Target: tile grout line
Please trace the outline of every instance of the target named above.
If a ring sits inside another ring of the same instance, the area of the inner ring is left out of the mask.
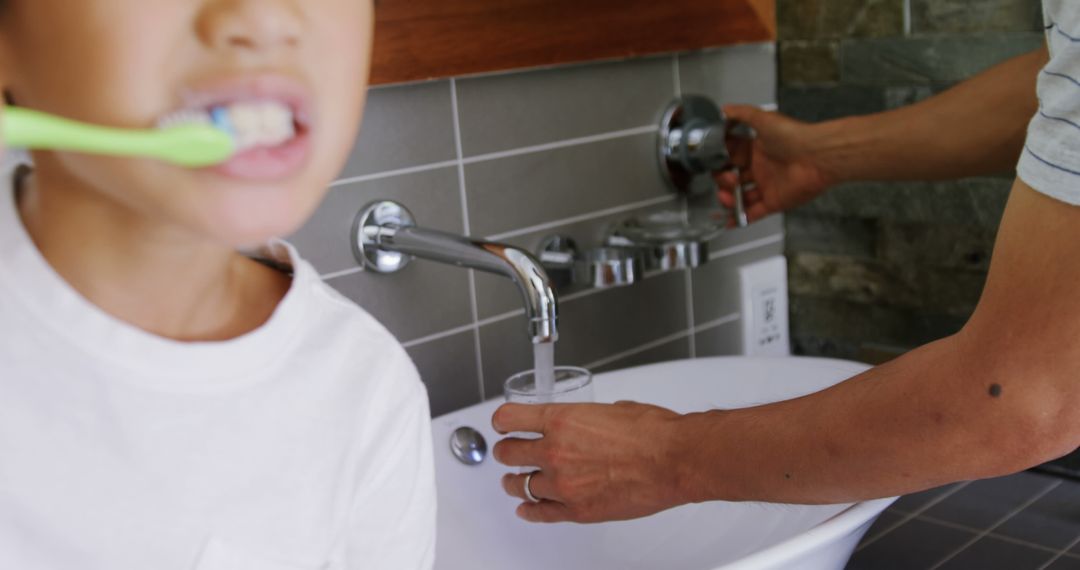
[[[364,175],[343,178],[333,181],[328,187],[333,188],[343,186],[355,183],[360,183],[407,175],[421,173],[441,169],[454,167],[458,164],[458,160],[451,160],[386,171]]]
[[[741,315],[736,313],[702,325],[694,329],[687,331],[681,331],[607,357],[595,361],[584,366],[584,368],[591,370],[598,367],[608,365],[671,342],[674,342],[683,338],[705,330],[709,330],[739,320]]]
[[[615,140],[648,134],[655,134],[659,129],[657,125],[647,125],[598,134],[579,137],[552,142],[483,154],[462,159],[466,165],[525,155],[601,142]]]
[[[692,334],[698,334],[741,320],[742,314],[737,312],[709,322],[701,324],[692,329]]]
[[[864,549],[915,518],[961,490],[969,485],[970,481],[956,486],[955,488],[951,489],[932,499],[922,506],[911,513],[905,516],[899,521],[890,526],[875,536],[865,541],[857,547],[856,552],[860,551]]]
[[[1078,536],[1042,566],[1037,570],[1045,570],[1055,563],[1055,562],[1064,557],[1070,555],[1071,550],[1080,543],[1080,536]]]
[[[782,231],[776,234],[727,248],[712,253],[708,256],[710,262],[723,258],[747,252],[765,246],[783,242],[786,236],[786,232]]]
[[[677,340],[688,335],[698,334],[737,321],[742,317],[740,313],[733,314],[699,325],[690,330],[673,334],[599,360],[592,365],[602,366],[639,353],[663,344]],[[483,326],[524,314],[524,311],[518,310],[493,317],[475,324],[468,324],[444,331],[402,343],[403,347],[410,348],[471,331],[476,331]]]
[[[693,279],[693,269],[688,267],[684,272],[685,289],[684,293],[686,297],[686,310],[688,330],[688,349],[690,358],[697,358],[697,352],[695,328],[695,319]],[[688,220],[689,214],[689,206],[688,201],[683,200],[682,209],[684,220]],[[678,58],[676,55],[676,70],[678,70]]]
[[[1059,549],[1055,548],[1006,535],[994,532],[987,532],[984,537],[992,538],[1003,541],[1050,553],[1058,553]],[[925,515],[915,516],[915,520],[935,525],[976,534],[983,533],[981,529]]]
[[[480,328],[478,321],[478,307],[476,281],[475,276],[477,271],[470,269],[468,275],[470,294],[471,316],[475,324],[473,326],[473,337],[475,349],[475,356],[477,368],[477,377],[478,385],[481,401],[485,401],[485,393],[486,391],[483,364],[483,352],[481,343]]]
[[[668,343],[677,341],[687,336],[689,332],[684,330],[666,336],[644,344],[589,363],[582,367],[590,370],[622,360]]]
[[[462,132],[456,78],[451,78],[449,84],[451,95],[452,118],[454,133],[457,168],[464,235],[471,235],[471,223],[466,183],[466,176],[463,155]],[[485,400],[485,387],[480,329],[477,323],[479,319],[478,312],[478,299],[475,274],[475,270],[469,268],[468,275],[468,282],[470,306],[470,315],[472,320],[475,357],[477,369],[478,390],[481,402]]]
[[[1063,481],[1058,480],[1019,506],[1008,513],[995,523],[964,544],[959,548],[931,567],[929,570],[936,570],[956,557],[980,540],[990,534],[994,530],[1025,509],[1033,504],[1059,486]]]
[[[582,137],[546,142],[546,144],[475,155],[474,157],[421,164],[374,173],[339,178],[329,183],[328,188],[333,188],[377,180],[424,173],[457,166],[460,161],[469,164],[519,156],[520,155],[579,146],[598,142],[654,133],[658,131],[657,125],[642,125],[619,131],[612,131]],[[777,104],[759,105],[762,110],[773,111],[777,110]]]
[[[518,237],[532,233],[547,230],[617,214],[624,213],[639,209],[668,203],[678,198],[673,195],[666,195],[658,197],[596,211],[535,225],[485,237],[489,241],[498,241]]]
[[[693,296],[693,275],[692,270],[688,268],[684,272],[686,302],[686,306],[689,355],[690,358],[697,358],[696,335],[695,331],[696,329]]]
[[[355,267],[347,269],[328,273],[320,275],[320,280],[327,281],[363,272],[363,267]]]
[[[401,344],[406,348],[411,348],[474,330],[512,318],[523,315],[524,310],[514,310],[482,320],[472,324],[468,324],[404,342]],[[698,325],[687,333],[698,334],[742,319],[740,313],[734,313],[721,318]],[[607,289],[590,289],[585,293],[597,293],[607,291]],[[567,298],[569,300],[576,300],[590,295],[580,295]]]
[[[913,27],[912,18],[912,13],[911,0],[903,0],[903,22],[904,36],[911,36]]]
[[[474,331],[478,328],[475,324],[467,324],[422,337],[407,341],[401,343],[403,347],[410,348],[436,341],[467,332]]]
[[[457,166],[461,163],[470,164],[560,149],[654,133],[659,129],[656,125],[650,125],[561,140],[543,144],[478,155],[466,158],[460,151],[458,159],[443,161],[337,179],[329,184],[330,188],[420,173]],[[454,88],[456,93],[456,80],[451,79],[455,84]]]
[[[674,90],[676,98],[681,98],[683,93],[682,92],[681,69],[680,57],[678,53],[672,55],[673,64],[673,68]]]

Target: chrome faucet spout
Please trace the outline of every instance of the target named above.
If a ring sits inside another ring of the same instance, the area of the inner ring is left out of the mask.
[[[482,271],[507,277],[519,287],[529,324],[529,335],[534,344],[554,342],[558,339],[557,312],[557,297],[552,283],[539,261],[526,251],[510,245],[473,239],[460,235],[417,227],[405,208],[391,202],[379,202],[364,209],[357,218],[354,228],[354,252],[366,269],[382,272],[390,272],[404,267],[410,256]]]
[[[519,287],[529,323],[529,333],[533,343],[553,342],[557,340],[557,298],[549,278],[538,260],[522,249],[503,244],[471,239],[464,236],[414,227],[387,228],[380,232],[377,242],[382,248],[421,258],[478,270],[509,278]]]

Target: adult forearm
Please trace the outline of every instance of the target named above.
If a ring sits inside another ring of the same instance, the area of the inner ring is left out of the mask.
[[[1013,168],[1021,152],[1029,120],[1037,110],[1036,79],[1047,58],[1046,50],[1042,49],[1007,61],[934,97],[905,108],[872,115],[852,117],[826,122],[815,126],[813,155],[832,183],[860,180],[944,179],[1006,172]]]
[[[792,401],[752,409],[691,415],[681,419],[681,441],[672,464],[682,466],[681,479],[685,498],[692,501],[725,500],[818,504],[850,502],[914,492],[957,480],[987,477],[1014,472],[1069,451],[1060,437],[1049,436],[1047,426],[1038,419],[1051,395],[1034,382],[1019,390],[980,365],[971,361],[973,352],[960,335],[934,343],[826,391]]]

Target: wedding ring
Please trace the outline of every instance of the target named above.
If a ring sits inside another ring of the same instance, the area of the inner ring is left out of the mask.
[[[535,504],[541,502],[541,500],[534,496],[531,490],[531,483],[533,476],[540,472],[538,471],[534,471],[529,473],[526,477],[524,481],[524,493],[527,500],[531,503]]]

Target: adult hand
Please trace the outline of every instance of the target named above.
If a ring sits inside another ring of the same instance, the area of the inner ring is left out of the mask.
[[[680,415],[659,407],[621,401],[615,405],[581,404],[529,405],[505,404],[494,413],[493,426],[499,433],[530,432],[543,434],[541,439],[508,438],[497,443],[493,450],[495,459],[506,465],[539,467],[539,471],[531,479],[530,490],[540,503],[525,502],[517,508],[517,516],[532,522],[569,522],[588,523],[639,518],[689,502],[682,494],[678,463],[672,459],[680,440],[675,426]],[[503,488],[509,495],[525,500],[525,474],[508,474],[503,479]]]
[[[818,139],[812,134],[813,126],[773,112],[767,112],[753,106],[731,105],[723,109],[729,120],[747,124],[758,133],[752,141],[729,140],[733,163],[740,168],[736,171],[724,171],[716,175],[721,203],[731,210],[735,204],[734,191],[739,183],[750,185],[744,195],[747,217],[752,222],[773,214],[800,206],[824,192],[831,183],[830,177],[812,156],[812,143]]]

